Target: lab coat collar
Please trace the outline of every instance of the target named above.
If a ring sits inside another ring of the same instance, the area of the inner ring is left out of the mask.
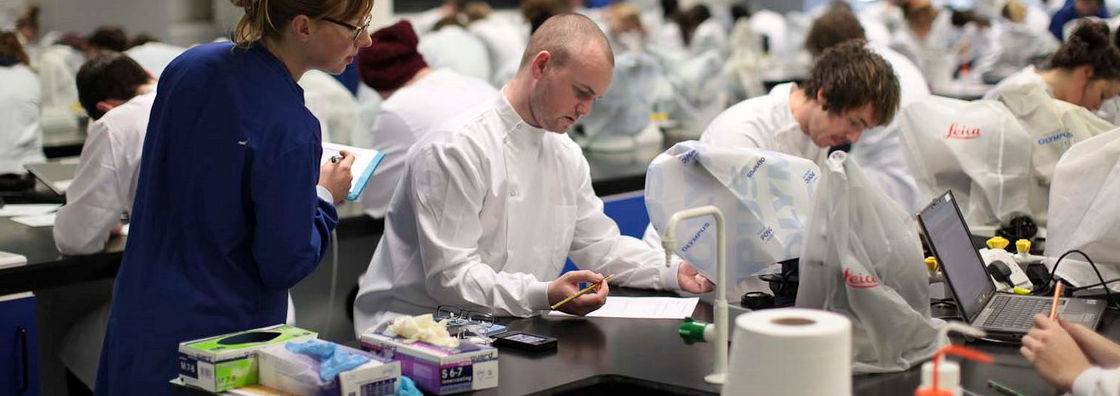
[[[540,128],[534,127],[523,120],[506,97],[506,87],[505,86],[499,91],[499,95],[496,112],[508,137],[518,137],[523,136],[531,141],[538,142],[542,139],[546,133],[551,133]]]
[[[784,83],[776,86],[769,92],[769,96],[778,103],[784,104],[779,112],[775,114],[780,125],[784,128],[795,127],[800,133],[800,125],[798,125],[791,108],[789,104],[790,102],[789,96],[794,89],[798,89],[796,83]]]
[[[253,43],[249,49],[249,52],[261,58],[264,63],[268,65],[269,69],[283,77],[282,79],[288,87],[296,93],[300,104],[305,104],[303,89],[298,84],[284,63],[267,49],[260,41]]]

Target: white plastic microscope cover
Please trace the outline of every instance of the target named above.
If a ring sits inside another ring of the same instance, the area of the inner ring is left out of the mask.
[[[1062,156],[1056,167],[1050,194],[1051,201],[1046,249],[1046,256],[1055,259],[1071,249],[1078,249],[1089,255],[1097,265],[1105,280],[1114,279],[1120,276],[1120,206],[1116,201],[1120,194],[1120,128],[1075,144]],[[1075,254],[1068,257],[1057,269],[1057,275],[1076,285],[1082,286],[1099,282],[1097,275],[1083,257]]]
[[[1034,84],[1019,84],[1001,88],[993,99],[1002,102],[1016,118],[1031,138],[1032,146],[1032,181],[1030,185],[1029,200],[1032,218],[1040,225],[1046,225],[1050,187],[1055,167],[1060,157],[1076,143],[1111,130],[1116,127],[1083,107],[1053,98],[1041,86]]]
[[[968,224],[973,227],[997,225],[1018,216],[1031,214],[1028,201],[1030,188],[1032,139],[1006,107],[998,101],[986,100],[966,101],[935,96],[906,106],[900,113],[903,148],[906,159],[925,202],[949,189],[953,191],[964,212]]]
[[[852,320],[853,371],[857,373],[901,372],[932,356],[947,340],[938,339],[938,330],[945,322],[931,318],[928,274],[925,267],[915,219],[878,188],[869,183],[856,161],[849,161],[845,152],[834,152],[828,157],[805,233],[804,251],[800,254],[799,282],[796,306],[826,310],[845,315]]]
[[[727,148],[694,141],[686,141],[675,145],[654,159],[647,170],[645,199],[652,225],[659,233],[663,233],[670,217],[681,210],[712,204],[721,210],[725,218],[727,274],[730,285],[765,271],[775,263],[797,257],[801,252],[804,226],[809,212],[820,171],[811,161],[782,153],[752,148]],[[677,225],[675,253],[687,260],[709,279],[716,280],[716,228],[713,218],[701,217],[683,221]]]

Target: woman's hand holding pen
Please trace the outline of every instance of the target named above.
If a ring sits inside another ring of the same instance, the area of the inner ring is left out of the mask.
[[[340,158],[337,162],[332,156],[332,160],[322,164],[320,170],[320,175],[318,185],[325,187],[331,194],[335,201],[335,204],[340,203],[348,195],[352,181],[351,168],[355,159],[354,155],[347,151],[340,151]]]

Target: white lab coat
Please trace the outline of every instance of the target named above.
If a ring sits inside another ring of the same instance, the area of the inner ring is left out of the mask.
[[[501,86],[512,76],[519,66],[521,58],[528,42],[529,34],[527,25],[521,24],[493,15],[487,18],[473,22],[468,27],[468,31],[480,39],[486,47],[490,56],[491,76],[490,82],[495,86]]]
[[[1080,373],[1075,380],[1069,394],[1076,396],[1120,396],[1120,368],[1105,368],[1094,366]]]
[[[786,20],[782,15],[770,10],[759,10],[750,17],[750,25],[752,29],[760,35],[765,36],[768,41],[768,53],[780,56],[793,52],[795,49],[800,47],[802,43],[791,43],[787,42],[787,36],[788,30]]]
[[[42,149],[42,134],[40,126],[41,87],[38,79],[28,67],[21,64],[6,67],[0,66],[0,174],[12,173],[17,174],[27,173],[22,166],[27,163],[46,161]]]
[[[429,32],[421,37],[417,49],[431,67],[438,69],[445,68],[454,70],[459,73],[486,81],[491,81],[492,68],[488,51],[484,43],[477,37],[458,26],[450,25],[444,27],[437,31]]]
[[[410,150],[404,176],[392,200],[383,235],[368,269],[359,282],[360,290],[355,303],[355,332],[359,333],[400,314],[431,313],[438,304],[449,304],[476,311],[488,311],[500,316],[527,316],[548,308],[547,283],[559,276],[567,256],[582,268],[613,275],[618,283],[630,287],[677,289],[677,266],[665,267],[663,252],[633,238],[620,235],[617,225],[603,213],[603,204],[592,189],[588,163],[577,146],[566,136],[527,125],[502,94],[489,105],[464,113],[425,137]]]
[[[1061,43],[1046,29],[1042,29],[1022,23],[1016,23],[1005,20],[1001,20],[993,27],[996,31],[1001,50],[996,57],[991,69],[984,74],[984,81],[1000,81],[1038,60],[1046,58],[1056,52]]]
[[[413,144],[442,123],[465,111],[484,103],[492,102],[498,95],[498,91],[486,81],[460,74],[452,70],[440,69],[432,72],[410,85],[400,88],[381,104],[381,109],[367,140],[371,142],[371,147],[384,153],[385,157],[376,170],[360,199],[368,215],[377,218],[385,217],[391,199],[405,169],[406,154]]]
[[[1115,125],[1120,125],[1120,96],[1116,97],[1113,97],[1102,102],[1100,109],[1095,113],[1101,118]]]
[[[134,60],[147,70],[157,80],[168,64],[186,50],[185,48],[159,42],[150,42],[130,48],[124,53]]]
[[[983,29],[973,24],[967,24],[959,29],[951,24],[951,11],[941,10],[936,16],[930,31],[923,40],[915,36],[908,27],[895,33],[890,48],[908,57],[922,72],[928,82],[934,87],[948,83],[957,67],[965,62],[972,61],[971,75],[977,78],[992,68],[1001,51],[997,37],[997,29],[991,28]],[[968,50],[961,54],[960,50],[967,44]]]
[[[57,133],[77,133],[79,128],[78,121],[79,111],[74,109],[79,104],[75,78],[78,68],[74,66],[74,57],[82,57],[76,50],[64,45],[53,45],[43,50],[39,56],[38,73],[41,85],[42,99],[42,127],[44,134],[49,135]]]
[[[1003,89],[1013,86],[1026,85],[1038,85],[1053,97],[1053,93],[1051,87],[1045,81],[1034,66],[1027,66],[1015,73],[1007,77],[986,93],[982,98],[986,100],[994,100]]]
[[[56,216],[53,231],[56,246],[61,253],[68,255],[92,254],[102,250],[110,237],[110,231],[120,223],[122,213],[130,212],[136,188],[141,154],[155,91],[135,97],[110,111],[89,126],[87,139],[83,148],[74,180],[67,190],[67,204],[60,208]]]
[[[353,94],[340,82],[331,75],[321,71],[313,69],[304,74],[298,83],[304,91],[305,105],[318,120],[320,124],[323,141],[347,145],[351,144],[351,137],[355,132],[355,126],[359,124],[357,101]]]
[[[706,20],[697,26],[689,45],[689,51],[694,55],[700,55],[707,51],[715,51],[720,55],[722,59],[726,59],[728,52],[728,32],[714,17]]]
[[[795,119],[791,109],[789,95],[795,85],[791,83],[777,85],[768,95],[743,101],[725,110],[715,118],[701,136],[700,142],[727,147],[758,148],[780,152],[808,159],[820,165],[824,163],[829,148],[817,146],[801,128]]]

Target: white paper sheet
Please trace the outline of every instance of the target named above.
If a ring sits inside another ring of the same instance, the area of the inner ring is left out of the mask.
[[[673,297],[639,297],[609,296],[603,307],[585,316],[593,317],[660,319],[682,319],[692,315],[699,301],[698,297],[685,298]],[[549,316],[572,316],[572,315],[558,311],[550,311]]]
[[[12,217],[12,221],[32,227],[40,227],[53,226],[56,215],[54,212],[49,214],[26,216],[22,216]]]
[[[41,215],[55,212],[58,208],[62,206],[61,204],[7,204],[0,208],[0,217],[25,216]]]

